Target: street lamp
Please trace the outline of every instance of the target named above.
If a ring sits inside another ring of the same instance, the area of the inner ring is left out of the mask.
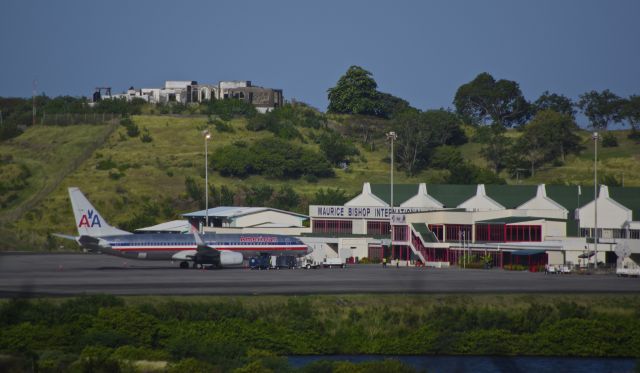
[[[392,226],[391,217],[393,213],[394,203],[394,183],[393,179],[394,161],[394,142],[397,138],[397,134],[393,131],[386,133],[387,138],[391,143],[391,152],[390,175],[390,182],[391,180],[390,189],[390,206],[391,208],[389,218],[390,216],[390,236],[391,240],[390,243],[392,251],[392,257],[393,255],[393,246],[392,242],[393,242]]]
[[[597,256],[598,252],[598,235],[597,212],[598,187],[597,174],[597,152],[598,148],[597,145],[599,137],[598,132],[594,132],[592,137],[594,141],[594,203],[594,251],[595,255],[594,262],[594,268],[597,269],[598,267],[598,260]]]
[[[202,132],[204,136],[205,156],[205,227],[208,227],[208,140],[212,137],[208,129]],[[203,234],[205,231],[203,227]]]

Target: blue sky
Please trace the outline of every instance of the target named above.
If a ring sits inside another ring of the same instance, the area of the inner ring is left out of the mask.
[[[456,1],[234,1],[56,1],[4,0],[0,4],[0,96],[31,96],[33,79],[38,80],[38,91],[51,95],[90,95],[96,85],[109,85],[118,93],[129,87],[156,87],[171,79],[214,83],[220,80],[251,80],[257,85],[283,89],[286,98],[296,98],[325,111],[327,105],[326,90],[333,86],[350,65],[359,65],[371,71],[381,90],[403,98],[420,109],[451,107],[456,89],[485,70],[494,76],[517,81],[528,100],[535,100],[545,89],[575,98],[584,91],[609,89],[622,96],[640,93],[640,0],[587,1],[514,0]]]

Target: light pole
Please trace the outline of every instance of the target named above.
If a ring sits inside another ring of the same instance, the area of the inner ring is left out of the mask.
[[[390,206],[391,208],[389,217],[390,221],[390,228],[391,248],[393,252],[393,237],[392,230],[391,217],[393,213],[394,203],[394,183],[393,179],[394,161],[394,142],[397,138],[397,134],[393,131],[391,131],[386,134],[387,139],[391,141],[391,152],[390,175],[390,182],[391,180],[390,189]]]
[[[204,137],[205,155],[205,227],[208,227],[208,140],[212,137],[208,129],[203,132]],[[203,227],[203,234],[205,231]]]
[[[598,260],[597,256],[598,250],[598,235],[597,212],[598,186],[597,175],[597,152],[598,148],[597,145],[599,137],[598,132],[594,132],[592,137],[594,141],[594,151],[595,149],[594,158],[594,251],[595,255],[594,262],[594,268],[597,269],[598,267]]]

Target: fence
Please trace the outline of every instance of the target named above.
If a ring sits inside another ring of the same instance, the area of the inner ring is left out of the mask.
[[[118,123],[122,116],[121,114],[113,113],[75,113],[53,114],[47,114],[45,111],[39,119],[38,123],[42,125],[56,125],[61,126],[83,124],[111,124]]]

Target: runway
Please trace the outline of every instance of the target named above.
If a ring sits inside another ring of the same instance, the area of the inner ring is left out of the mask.
[[[546,275],[542,273],[517,272],[500,270],[481,270],[406,268],[389,267],[385,269],[378,265],[353,265],[344,269],[292,270],[276,270],[222,269],[218,270],[178,269],[177,263],[141,261],[129,261],[105,255],[81,254],[0,254],[0,297],[36,295],[66,296],[83,294],[106,293],[117,295],[232,295],[255,294],[409,293],[584,293],[592,292],[607,293],[640,293],[640,278],[620,278],[613,275]]]

